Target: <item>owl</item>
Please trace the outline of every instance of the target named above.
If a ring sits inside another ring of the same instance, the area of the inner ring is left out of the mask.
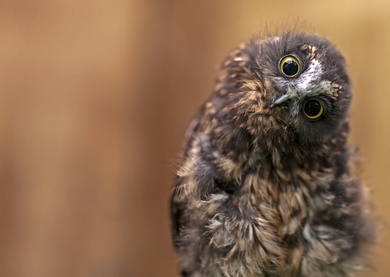
[[[170,201],[173,243],[175,248],[182,277],[355,277],[366,264],[368,250],[374,239],[373,226],[363,187],[359,175],[356,150],[347,143],[349,128],[349,109],[352,95],[344,58],[329,41],[316,35],[289,32],[283,34],[255,39],[231,51],[221,64],[214,91],[211,96],[195,115],[186,133],[185,144]]]

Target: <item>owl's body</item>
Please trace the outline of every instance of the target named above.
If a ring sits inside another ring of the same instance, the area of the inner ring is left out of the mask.
[[[372,240],[372,233],[353,149],[346,144],[349,131],[348,113],[351,97],[349,81],[343,58],[329,42],[314,35],[298,34],[286,34],[254,40],[232,51],[222,64],[214,93],[196,115],[187,131],[185,147],[171,199],[171,209],[174,244],[177,252],[182,277],[330,277],[355,276],[362,266],[363,255]]]

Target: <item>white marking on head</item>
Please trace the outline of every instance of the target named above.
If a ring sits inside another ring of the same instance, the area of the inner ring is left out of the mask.
[[[323,69],[320,63],[317,59],[313,59],[310,63],[308,67],[294,82],[299,91],[300,90],[303,91],[308,89],[310,84],[314,81],[318,81],[322,75],[323,71]]]

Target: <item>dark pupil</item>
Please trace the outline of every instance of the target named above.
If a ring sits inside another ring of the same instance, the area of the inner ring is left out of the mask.
[[[307,102],[306,103],[304,109],[306,114],[309,116],[315,116],[319,114],[321,110],[321,107],[319,102],[312,100]]]
[[[286,75],[290,76],[295,75],[298,71],[298,64],[293,60],[287,60],[283,65],[283,71]]]

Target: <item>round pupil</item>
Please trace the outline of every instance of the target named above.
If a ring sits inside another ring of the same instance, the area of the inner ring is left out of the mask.
[[[321,111],[321,106],[319,102],[313,100],[306,102],[304,109],[305,109],[305,113],[309,116],[314,116],[318,115]]]
[[[298,72],[299,68],[299,67],[296,61],[292,60],[293,59],[289,59],[285,61],[282,67],[283,68],[283,72],[287,75],[290,76],[294,75]]]

